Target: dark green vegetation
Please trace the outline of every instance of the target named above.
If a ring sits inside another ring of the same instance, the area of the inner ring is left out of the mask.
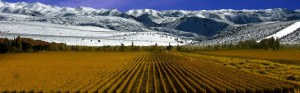
[[[65,51],[67,47],[67,45],[62,43],[55,43],[53,42],[51,43],[39,40],[35,40],[28,38],[21,38],[19,35],[18,37],[12,40],[10,40],[7,38],[0,38],[0,53],[15,53],[28,52],[45,51]]]
[[[276,39],[272,37],[273,38],[270,38],[264,39],[259,42],[258,42],[254,40],[249,40],[241,41],[235,44],[227,44],[215,45],[199,46],[188,46],[190,45],[184,46],[180,46],[180,48],[176,50],[186,52],[192,51],[196,51],[217,50],[236,50],[253,49],[257,49],[270,50],[279,51],[279,50],[284,47],[280,44],[280,39]]]
[[[67,45],[63,43],[47,42],[39,40],[35,40],[28,38],[21,38],[19,35],[18,37],[12,40],[10,40],[6,38],[0,38],[0,53],[18,53],[27,52],[48,51],[108,51],[106,52],[113,51],[170,51],[174,51],[189,52],[193,51],[212,50],[229,50],[258,49],[271,50],[278,51],[281,49],[295,49],[299,47],[300,46],[292,45],[280,45],[279,40],[274,38],[264,39],[259,42],[254,41],[256,40],[251,40],[241,41],[236,44],[211,45],[205,46],[188,46],[190,45],[182,46],[173,46],[169,44],[168,46],[160,46],[156,44],[152,46],[138,46],[134,45],[134,41],[130,46],[125,46],[125,45],[121,43],[120,46],[98,46],[100,47],[94,46],[73,46]]]
[[[39,40],[35,40],[28,38],[21,38],[19,35],[18,37],[12,40],[11,40],[7,38],[0,38],[0,53],[16,53],[29,52],[48,51],[105,51],[110,52],[115,51],[172,51],[173,49],[173,47],[171,45],[167,46],[160,46],[156,44],[153,46],[135,46],[133,41],[131,46],[123,46],[125,45],[121,43],[120,46],[98,46],[100,47],[92,46],[73,46],[67,45],[63,43],[47,42]]]

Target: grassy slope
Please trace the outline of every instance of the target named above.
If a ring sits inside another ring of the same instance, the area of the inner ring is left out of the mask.
[[[288,50],[274,51],[256,50],[224,50],[220,51],[202,51],[192,52],[195,53],[200,54],[213,55],[220,56],[233,57],[244,58],[248,58],[263,59],[272,61],[281,63],[286,64],[300,65],[300,51],[296,50]]]
[[[181,55],[192,58],[190,59],[193,60],[202,60],[215,63],[221,65],[249,72],[266,76],[293,81],[299,82],[300,84],[300,67],[299,65],[285,64],[278,63],[268,60],[259,59],[235,57],[228,57],[228,55],[226,55],[226,52],[231,52],[229,51],[213,51],[211,52],[201,52],[201,54],[197,52],[198,53],[178,53]],[[215,56],[211,55],[211,54],[215,53],[224,53],[222,54],[227,56]],[[284,51],[285,53],[289,53],[290,52]],[[250,51],[251,50],[247,50],[243,52]],[[252,51],[252,52],[257,53],[259,53],[257,52]],[[235,51],[234,51],[232,52],[239,53]],[[202,53],[207,53],[203,55]],[[259,51],[259,52],[263,52],[264,51]],[[243,54],[241,53],[241,55],[245,55]],[[210,54],[210,55],[206,55],[209,54]]]

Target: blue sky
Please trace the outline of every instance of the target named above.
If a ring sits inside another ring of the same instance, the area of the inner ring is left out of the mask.
[[[2,1],[13,2],[20,2],[20,1],[32,3],[30,2],[41,2],[41,3],[53,5],[67,7],[76,7],[80,6],[91,7],[98,9],[104,8],[107,9],[117,9],[122,11],[126,11],[132,9],[142,9],[149,8],[147,9],[166,10],[173,10],[177,9],[190,10],[208,10],[229,9],[259,9],[280,8],[287,8],[292,10],[296,9],[300,9],[300,0],[4,0]]]

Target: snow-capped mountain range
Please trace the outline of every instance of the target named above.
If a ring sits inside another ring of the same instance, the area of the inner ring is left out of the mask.
[[[161,11],[149,9],[142,9],[130,10],[126,12],[122,12],[115,9],[96,9],[85,7],[78,7],[74,8],[66,7],[61,7],[43,4],[38,2],[32,3],[19,2],[15,3],[0,1],[0,36],[5,37],[12,37],[18,34],[26,36],[31,38],[66,43],[74,45],[120,45],[120,43],[130,44],[135,41],[142,45],[151,45],[159,42],[162,45],[168,45],[169,43],[176,45],[191,44],[199,45],[230,43],[235,43],[241,40],[254,39],[259,40],[275,34],[284,40],[283,43],[300,43],[298,42],[288,42],[299,38],[299,36],[293,34],[300,27],[297,23],[300,19],[300,10],[290,10],[283,8],[279,8],[259,10],[234,10],[230,9],[214,10],[201,10],[197,11],[179,10],[167,10]],[[284,29],[294,24],[292,31],[286,31]],[[84,41],[83,38],[88,38],[92,40]],[[142,38],[154,36],[153,38],[142,39]],[[54,30],[60,30],[63,32],[52,31]],[[38,30],[46,30],[42,33]],[[98,39],[104,42],[96,42]],[[75,32],[77,34],[69,34]],[[116,42],[114,43],[107,43],[109,42]],[[46,37],[52,37],[50,39]]]

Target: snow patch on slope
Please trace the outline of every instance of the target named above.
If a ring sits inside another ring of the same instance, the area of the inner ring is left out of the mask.
[[[282,38],[282,37],[287,35],[295,31],[299,28],[300,28],[300,21],[298,22],[297,22],[286,28],[274,34],[267,37],[265,38],[272,38],[270,37],[278,38]]]
[[[103,46],[107,45],[114,46],[118,46],[122,43],[125,45],[130,45],[133,41],[135,45],[144,46],[155,45],[156,43],[159,45],[166,46],[170,44],[173,45],[183,45],[192,42],[192,40],[183,40],[179,38],[175,35],[170,34],[161,32],[153,31],[150,30],[146,32],[133,32],[117,31],[98,27],[92,26],[80,26],[62,25],[45,23],[37,22],[11,22],[5,21],[7,22],[0,21],[0,39],[5,37],[9,38],[13,38],[19,35],[22,37],[30,38],[40,40],[51,42],[65,43],[69,45],[73,45],[96,46]]]

